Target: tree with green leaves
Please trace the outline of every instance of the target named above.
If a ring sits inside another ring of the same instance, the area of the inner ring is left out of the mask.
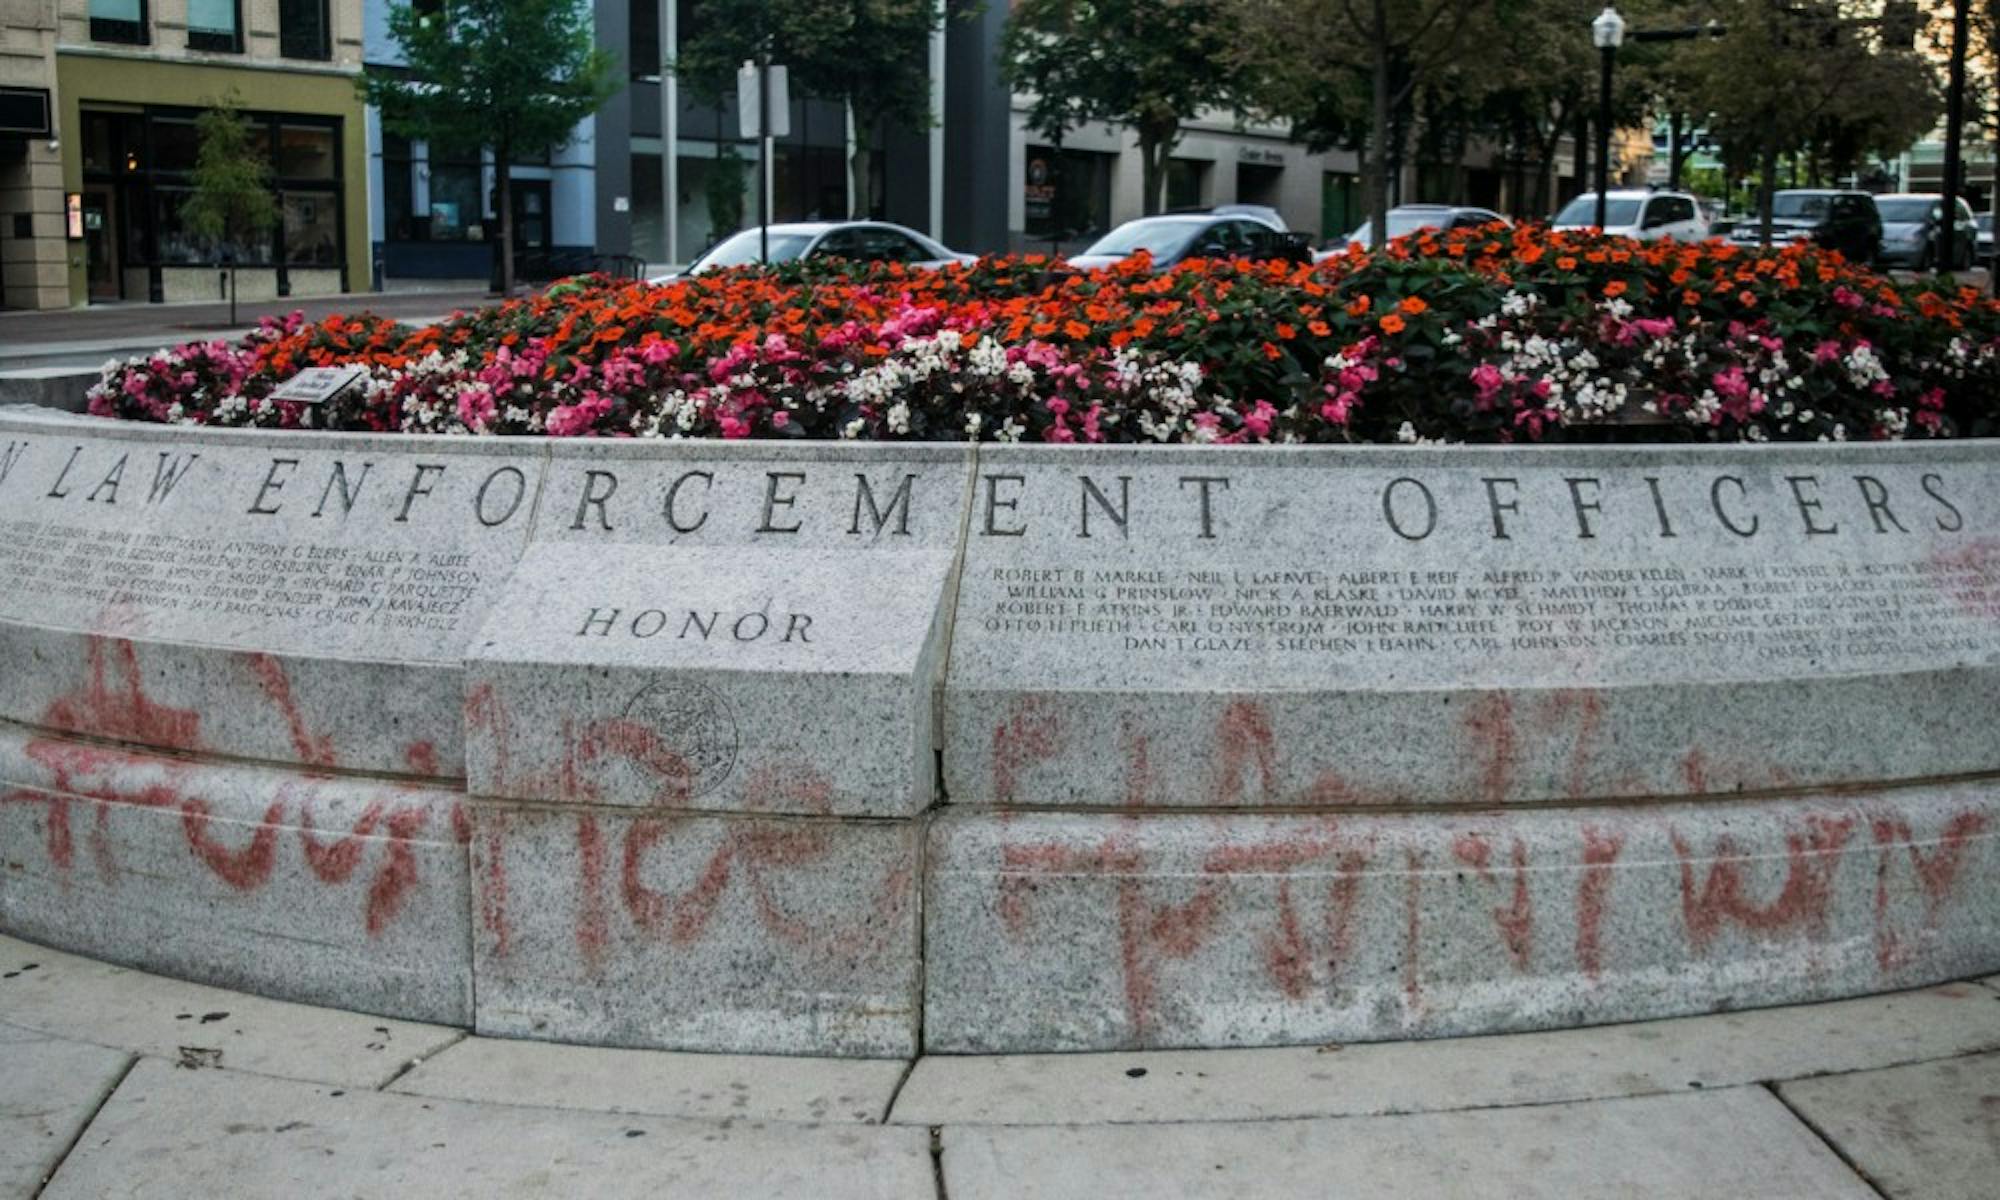
[[[801,94],[847,106],[854,117],[854,147],[848,166],[852,182],[854,218],[865,218],[874,212],[870,166],[876,138],[885,125],[921,130],[933,124],[927,48],[943,17],[937,0],[695,0],[695,34],[683,42],[672,69],[695,96],[718,101],[733,88],[736,68],[768,51],[772,62],[785,65],[794,88]]]
[[[1227,0],[1230,27],[1241,31],[1231,44],[1230,55],[1247,67],[1256,66],[1252,87],[1256,108],[1310,131],[1314,121],[1366,133],[1361,148],[1372,245],[1385,241],[1390,168],[1400,161],[1406,121],[1398,121],[1398,114],[1407,114],[1419,88],[1455,63],[1464,53],[1473,20],[1490,7],[1494,0]]]
[[[1236,53],[1232,0],[1016,0],[1008,17],[1000,53],[1001,75],[1012,87],[1031,96],[1028,127],[1051,139],[1093,120],[1124,125],[1138,136],[1143,182],[1143,213],[1154,214],[1162,207],[1168,160],[1180,136],[1181,122],[1208,110],[1242,108],[1254,63]]]
[[[236,274],[240,260],[258,238],[267,239],[280,218],[272,187],[273,170],[264,151],[254,142],[252,126],[242,113],[239,95],[232,89],[197,118],[198,150],[190,197],[182,204],[180,214],[188,230],[206,242],[229,269],[230,325],[236,324]]]
[[[1770,240],[1771,204],[1782,156],[1813,159],[1815,173],[1827,169],[1836,177],[1856,167],[1864,156],[1896,154],[1932,128],[1943,108],[1936,66],[1914,49],[1882,35],[1882,19],[1852,13],[1842,0],[1716,0],[1728,28],[1726,37],[1690,49],[1692,91],[1722,144],[1724,161],[1737,173],[1757,176],[1760,238]]]
[[[617,89],[611,56],[595,47],[588,5],[582,0],[448,0],[441,10],[428,15],[408,4],[390,9],[388,31],[405,58],[402,68],[368,67],[360,83],[366,101],[379,106],[387,129],[449,150],[492,149],[497,181],[502,292],[512,292],[514,274],[511,168],[515,155],[565,144],[577,124],[597,110]]]

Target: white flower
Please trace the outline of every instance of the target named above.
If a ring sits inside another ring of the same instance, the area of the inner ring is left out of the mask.
[[[1412,444],[1418,442],[1419,438],[1416,430],[1412,422],[1406,421],[1400,425],[1396,435],[1397,441],[1401,443]]]

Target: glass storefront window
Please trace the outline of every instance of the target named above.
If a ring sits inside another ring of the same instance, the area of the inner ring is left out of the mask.
[[[337,193],[288,191],[282,196],[283,236],[286,263],[290,265],[333,266],[338,264],[339,226],[339,202]]]
[[[195,121],[185,119],[155,118],[150,122],[153,147],[153,160],[151,166],[155,171],[191,172],[196,168],[199,150],[199,138]],[[253,145],[257,139],[253,131]]]
[[[663,185],[661,156],[654,154],[633,154],[631,158],[631,219],[632,253],[648,262],[666,262],[666,231],[662,198]]]
[[[1027,146],[1024,183],[1025,218],[1024,233],[1031,239],[1061,238],[1066,240],[1093,237],[1109,228],[1111,176],[1116,156],[1093,152],[1066,150],[1059,155],[1052,147]]]
[[[336,177],[337,152],[334,131],[328,127],[285,124],[278,128],[278,154],[276,168],[278,175],[287,179],[331,179]]]
[[[478,166],[438,164],[430,168],[430,237],[435,240],[482,240],[485,234],[481,190],[481,171]]]
[[[1204,205],[1210,166],[1208,161],[1176,158],[1168,161],[1166,168],[1166,208],[1170,210],[1195,208]]]

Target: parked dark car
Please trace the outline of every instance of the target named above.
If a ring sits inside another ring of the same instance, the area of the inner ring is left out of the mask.
[[[1823,248],[1838,251],[1850,260],[1862,264],[1874,263],[1881,249],[1882,223],[1872,195],[1859,191],[1827,189],[1792,189],[1775,192],[1772,207],[1772,238],[1774,246],[1808,240]],[[1748,214],[1730,232],[1730,242],[1737,244],[1757,244],[1762,224],[1757,214]]]
[[[1990,268],[1994,261],[1993,214],[1989,212],[1976,215],[1977,235],[1975,241],[1975,252],[1977,261]]]
[[[1878,261],[1881,265],[1913,268],[1926,272],[1941,263],[1940,246],[1944,224],[1944,203],[1941,194],[1896,194],[1876,196],[1875,201],[1882,223],[1882,246]],[[1949,268],[1956,270],[1969,268],[1975,260],[1975,245],[1979,229],[1970,207],[1962,197],[1956,200],[1958,218]]]
[[[1113,265],[1142,250],[1150,252],[1153,269],[1163,271],[1191,258],[1225,258],[1280,259],[1296,262],[1311,261],[1310,247],[1304,236],[1277,229],[1268,221],[1251,216],[1210,213],[1190,213],[1139,218],[1116,227],[1085,250],[1067,260],[1071,267],[1093,269]]]

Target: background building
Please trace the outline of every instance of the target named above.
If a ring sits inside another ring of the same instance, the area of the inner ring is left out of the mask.
[[[664,78],[661,70],[699,30],[695,0],[596,0],[593,11],[597,41],[619,59],[623,88],[564,145],[514,165],[517,254],[547,251],[561,270],[628,256],[656,266],[687,261],[717,240],[757,221],[756,142],[741,137],[734,96],[700,97]],[[1027,104],[1003,84],[996,61],[1007,5],[953,6],[955,15],[930,50],[936,127],[876,130],[870,173],[874,216],[923,230],[957,248],[976,252],[1076,246],[1092,235],[1142,213],[1141,172],[1135,135],[1102,123],[1070,132],[1060,148],[1026,127]],[[385,280],[490,277],[497,171],[489,153],[451,157],[385,133],[370,114],[371,238]],[[1170,168],[1168,207],[1254,202],[1277,208],[1291,227],[1327,239],[1346,233],[1363,221],[1358,157],[1348,149],[1312,154],[1277,126],[1244,125],[1222,114],[1189,121]],[[849,118],[840,104],[793,97],[787,136],[776,140],[770,200],[773,221],[841,218],[851,211]],[[1448,170],[1404,168],[1394,192],[1402,200],[1438,199],[1518,210],[1533,193],[1528,181],[1485,148]],[[371,4],[367,18],[366,61],[394,65],[385,5]],[[1579,189],[1567,138],[1551,193],[1559,202]]]
[[[246,247],[237,287],[247,298],[335,293],[367,281],[366,205],[362,113],[354,86],[360,64],[361,0],[41,0],[27,42],[45,47],[40,56],[6,55],[8,79],[33,73],[26,59],[39,56],[41,85],[50,89],[51,130],[12,150],[0,149],[0,211],[11,235],[4,263],[5,298],[10,307],[55,307],[92,301],[213,299],[224,293],[212,250],[190,235],[180,217],[196,159],[195,117],[233,91],[275,169],[273,189],[283,219],[267,238]]]
[[[60,308],[70,304],[67,270],[62,166],[54,116],[56,73],[56,0],[0,0],[0,308]]]

